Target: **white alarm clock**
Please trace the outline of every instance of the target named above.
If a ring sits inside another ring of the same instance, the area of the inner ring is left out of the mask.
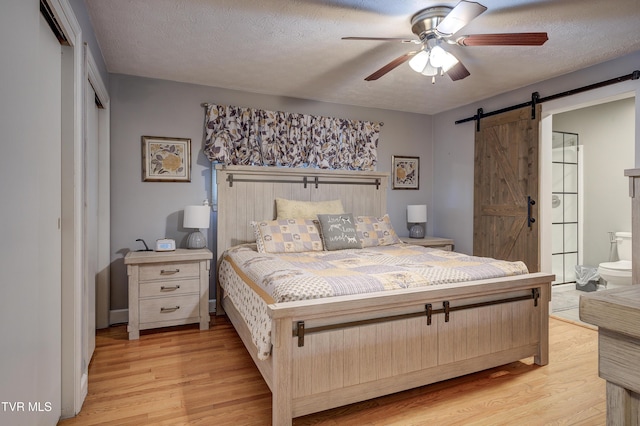
[[[156,239],[155,251],[175,251],[176,247],[175,240],[171,239]]]

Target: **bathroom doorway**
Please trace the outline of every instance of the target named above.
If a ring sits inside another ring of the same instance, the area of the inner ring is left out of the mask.
[[[557,275],[553,284],[551,311],[553,315],[575,322],[579,322],[579,296],[584,293],[576,288],[575,265],[597,268],[600,263],[610,261],[610,241],[609,232],[629,231],[631,227],[631,199],[628,192],[628,178],[624,176],[624,170],[636,167],[636,138],[637,102],[634,90],[621,91],[616,94],[609,92],[607,96],[598,96],[591,92],[589,100],[576,101],[572,103],[565,99],[566,104],[555,102],[544,105],[541,129],[541,179],[540,204],[541,234],[540,238],[542,270]],[[621,90],[621,86],[610,86],[607,90]],[[560,206],[554,195],[560,198]]]
[[[610,245],[609,231],[629,231],[631,227],[631,199],[628,192],[628,178],[624,176],[624,170],[636,167],[636,104],[638,100],[632,87],[625,87],[625,82],[578,96],[571,102],[572,97],[543,104],[541,128],[540,165],[540,238],[542,271],[553,273],[552,258],[554,253],[553,232],[555,220],[552,174],[554,155],[552,151],[554,132],[578,134],[578,168],[583,172],[578,174],[578,264],[595,267],[600,263],[609,261]],[[570,281],[560,277],[561,281]]]
[[[566,162],[561,165],[564,171],[563,180],[568,197],[573,197],[572,191],[577,188],[577,225],[570,224],[564,226],[565,230],[578,228],[577,262],[570,266],[572,270],[577,265],[597,268],[600,263],[610,261],[610,232],[631,231],[631,200],[628,190],[628,179],[624,174],[624,170],[635,168],[635,99],[631,97],[599,104],[554,115],[553,120],[554,135],[562,132],[567,142],[576,144],[577,154],[570,145],[564,148]],[[565,234],[565,243],[569,244],[573,238],[571,231]],[[551,210],[554,224],[556,209],[552,205]],[[570,214],[568,222],[575,218],[575,214]],[[573,141],[574,137],[570,133],[577,135],[577,141]],[[553,191],[548,200],[553,201]],[[579,173],[574,177],[576,168]],[[555,246],[551,253],[556,253]],[[552,230],[552,241],[555,236]],[[573,163],[575,156],[577,165]],[[571,200],[567,198],[565,204]],[[558,224],[551,227],[558,228]],[[585,231],[580,233],[581,227]]]

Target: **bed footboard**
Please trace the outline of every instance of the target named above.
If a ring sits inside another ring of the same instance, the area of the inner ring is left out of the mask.
[[[415,293],[416,302],[404,304],[400,301],[377,301],[373,298],[334,304],[331,308],[317,307],[311,302],[281,309],[273,305],[273,340],[272,363],[273,425],[291,425],[292,418],[424,385],[502,365],[533,356],[536,365],[548,364],[548,311],[551,275],[531,274],[495,291],[491,291],[491,285],[484,286],[484,293],[471,296],[456,292]],[[424,310],[416,312],[416,306],[423,306]]]

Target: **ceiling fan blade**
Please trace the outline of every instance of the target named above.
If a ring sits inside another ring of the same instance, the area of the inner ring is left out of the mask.
[[[484,34],[466,35],[461,37],[456,40],[456,44],[463,46],[494,46],[509,45],[532,46],[539,46],[543,44],[548,40],[548,36],[546,32],[531,32],[529,33],[516,33],[494,34]]]
[[[446,73],[451,79],[453,81],[455,81],[463,79],[469,76],[471,74],[461,62],[458,62],[458,63],[448,70]]]
[[[369,81],[376,80],[397,67],[405,62],[415,55],[421,51],[415,51],[409,52],[395,59],[365,78],[365,81]]]
[[[479,3],[463,0],[458,3],[436,27],[436,31],[443,36],[448,36],[453,35],[478,16],[487,10],[487,8]]]
[[[398,37],[394,37],[390,38],[386,37],[342,37],[341,40],[358,40],[389,41],[399,41],[403,43],[409,43],[420,44],[422,41],[415,39],[410,39]]]

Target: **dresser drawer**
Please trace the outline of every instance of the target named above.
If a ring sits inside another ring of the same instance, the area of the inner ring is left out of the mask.
[[[209,294],[210,262],[213,257],[212,252],[207,249],[177,249],[171,252],[128,252],[123,262],[127,265],[129,306],[129,315],[127,329],[130,340],[140,339],[140,331],[154,328],[175,326],[194,323],[199,323],[200,330],[209,329]]]
[[[199,317],[199,295],[196,294],[192,295],[188,295],[172,297],[145,299],[139,301],[140,325],[142,329],[144,323],[151,323],[163,321],[172,321],[190,318]]]
[[[200,285],[199,279],[195,278],[191,278],[193,279],[158,281],[154,281],[141,283],[139,287],[139,297],[143,298],[163,296],[175,296],[193,293],[199,293]]]
[[[143,281],[163,279],[168,279],[199,278],[199,262],[192,262],[190,263],[167,263],[163,264],[141,265],[139,268],[139,281]]]

